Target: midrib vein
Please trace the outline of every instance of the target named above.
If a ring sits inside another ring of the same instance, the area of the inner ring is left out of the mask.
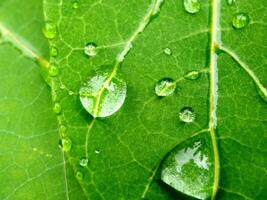
[[[214,200],[218,189],[219,183],[220,166],[218,148],[215,131],[217,123],[217,111],[218,89],[218,82],[217,84],[218,79],[217,62],[216,47],[219,42],[219,29],[218,31],[219,25],[219,12],[220,0],[211,0],[211,25],[210,54],[210,98],[209,119],[209,123],[210,135],[213,149],[214,159],[214,179],[213,183],[212,198],[210,199]]]
[[[45,59],[37,54],[30,45],[28,45],[25,41],[10,30],[7,28],[1,23],[0,24],[0,30],[4,39],[5,40],[9,42],[13,45],[18,49],[26,56],[37,61],[41,67],[47,68],[49,64],[49,62]]]

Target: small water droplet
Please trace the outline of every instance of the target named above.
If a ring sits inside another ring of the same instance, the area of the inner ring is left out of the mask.
[[[191,80],[195,80],[199,78],[200,77],[200,73],[197,71],[191,71],[187,73],[184,77],[186,79]]]
[[[63,84],[61,84],[60,87],[60,89],[65,90],[66,88],[67,87]]]
[[[74,9],[77,9],[79,6],[79,2],[78,1],[74,1],[72,5],[73,10]]]
[[[62,136],[66,136],[66,131],[67,129],[65,125],[61,125],[60,124],[59,131]]]
[[[73,91],[69,91],[68,93],[71,97],[74,93]]]
[[[97,45],[95,43],[91,42],[89,43],[87,43],[84,48],[84,53],[90,57],[92,57],[96,55],[97,53],[97,48],[96,50]]]
[[[96,149],[95,152],[96,154],[100,154],[100,150]]]
[[[72,141],[68,138],[64,138],[60,140],[59,143],[60,149],[61,147],[64,152],[69,152],[71,150],[72,146]]]
[[[58,51],[56,47],[55,46],[51,46],[50,49],[50,56],[55,57],[58,55]]]
[[[165,54],[168,55],[172,55],[172,50],[169,48],[165,48],[164,51]]]
[[[59,74],[59,70],[57,66],[53,64],[51,64],[50,66],[49,64],[48,72],[49,76],[54,77],[58,75]]]
[[[201,8],[199,0],[184,0],[184,6],[185,10],[189,13],[194,14],[200,11],[200,7]]]
[[[231,6],[235,3],[235,0],[227,0],[227,4]]]
[[[190,107],[185,107],[181,109],[179,113],[179,117],[182,122],[188,123],[192,123],[195,119],[195,114],[192,108]]]
[[[176,83],[173,79],[169,78],[164,78],[162,79],[156,84],[155,88],[155,92],[157,96],[163,97],[171,95],[176,89]]]
[[[234,28],[237,29],[241,29],[248,25],[249,21],[249,16],[247,14],[243,13],[240,13],[236,14],[233,18],[232,23]]]
[[[61,103],[58,102],[54,103],[53,110],[56,114],[60,114],[62,109],[60,104]]]
[[[110,78],[112,73],[112,69],[106,69],[98,71],[87,80],[81,87],[79,93],[81,102],[83,106],[92,116],[97,117],[105,117],[109,116],[113,114],[119,110],[123,104],[126,97],[127,87],[125,82],[118,73],[112,78]]]
[[[79,165],[83,167],[86,167],[88,163],[88,159],[86,157],[82,157],[79,162]]]
[[[57,33],[57,29],[55,24],[51,22],[46,22],[42,30],[45,37],[49,39],[51,39],[55,38],[55,37]]]
[[[84,175],[83,174],[83,173],[79,171],[77,172],[76,172],[75,176],[79,181],[83,180]]]

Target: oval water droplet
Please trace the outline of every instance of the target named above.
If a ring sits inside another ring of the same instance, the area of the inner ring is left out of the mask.
[[[165,48],[164,51],[165,54],[168,55],[172,55],[172,50],[169,48]]]
[[[82,157],[79,162],[79,165],[83,167],[86,167],[88,163],[88,159],[86,157]]]
[[[162,162],[160,175],[162,181],[171,187],[180,192],[189,196],[199,199],[203,200],[210,199],[214,182],[214,158],[213,154],[211,141],[208,136],[209,132],[205,132],[200,135],[190,138],[185,142],[180,144],[173,149]]]
[[[76,172],[75,176],[79,181],[83,180],[84,175],[83,174],[83,173],[79,171],[77,172]]]
[[[42,30],[45,37],[49,39],[51,39],[55,38],[55,37],[57,33],[57,29],[55,24],[51,22],[46,22]]]
[[[235,1],[236,0],[227,0],[227,4],[231,6],[234,5]]]
[[[248,25],[249,21],[249,16],[247,14],[243,13],[239,13],[237,14],[233,17],[232,24],[235,29],[241,29]]]
[[[57,102],[56,103],[55,102],[53,106],[53,110],[56,114],[60,114],[62,109],[60,104],[61,103]]]
[[[171,95],[176,89],[176,83],[173,79],[169,78],[164,78],[162,79],[156,84],[155,88],[155,92],[157,96],[163,97]]]
[[[79,2],[78,1],[74,1],[72,5],[73,10],[74,9],[77,9],[79,6]]]
[[[100,150],[96,149],[95,152],[96,154],[100,154]]]
[[[90,57],[92,57],[96,55],[97,53],[97,48],[96,50],[97,46],[95,43],[91,42],[89,43],[87,43],[84,48],[84,53]]]
[[[112,115],[120,109],[124,102],[126,97],[127,87],[125,82],[119,74],[114,75],[114,72],[106,67],[104,70],[99,70],[86,81],[81,87],[79,93],[81,102],[83,106],[92,116],[97,117],[106,117]]]
[[[187,73],[184,77],[186,79],[191,80],[195,80],[199,78],[200,76],[200,72],[196,71],[191,71]]]
[[[59,70],[57,66],[53,64],[51,64],[50,66],[49,64],[48,72],[49,76],[54,77],[58,75],[59,74]]]
[[[55,57],[58,55],[58,51],[56,47],[55,46],[51,46],[50,49],[50,56]]]
[[[184,0],[184,6],[185,10],[189,13],[194,14],[199,12],[201,7],[200,4],[199,0]]]
[[[60,124],[59,131],[62,136],[66,136],[66,131],[67,129],[65,125],[61,125]]]
[[[72,141],[68,138],[64,138],[60,140],[59,143],[60,149],[61,147],[64,152],[69,152],[71,150],[72,146]]]
[[[195,119],[195,114],[192,108],[190,107],[185,107],[181,109],[179,113],[179,117],[182,122],[188,123],[192,123]]]

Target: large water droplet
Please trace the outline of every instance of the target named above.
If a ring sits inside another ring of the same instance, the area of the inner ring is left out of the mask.
[[[62,109],[60,104],[61,103],[58,102],[54,103],[53,110],[56,114],[60,114]]]
[[[192,123],[195,119],[195,114],[192,108],[190,107],[185,107],[181,109],[179,113],[179,117],[182,122],[188,123]]]
[[[197,71],[191,71],[187,73],[184,77],[186,79],[191,80],[195,80],[199,78],[200,77],[200,73]]]
[[[54,77],[58,75],[59,74],[59,70],[57,66],[53,64],[51,64],[50,66],[49,64],[48,72],[49,76]]]
[[[50,49],[50,56],[55,57],[58,55],[58,51],[56,47],[55,46],[51,46]]]
[[[71,150],[72,146],[72,141],[68,138],[64,138],[60,140],[59,143],[60,149],[61,147],[64,152],[69,152]]]
[[[164,78],[162,79],[157,83],[155,87],[155,91],[156,95],[162,97],[171,95],[176,89],[176,83],[173,79],[169,78]]]
[[[200,11],[200,7],[201,8],[199,0],[184,0],[184,6],[185,10],[189,13],[194,14]]]
[[[55,37],[57,33],[57,29],[55,24],[51,22],[46,22],[43,28],[43,33],[46,38],[51,39],[55,38]]]
[[[114,75],[111,68],[109,70],[107,66],[106,69],[98,71],[87,80],[81,87],[79,93],[81,102],[83,106],[92,116],[97,117],[105,117],[109,116],[113,114],[119,110],[123,104],[126,97],[127,87],[125,82],[119,74]]]
[[[233,26],[235,29],[239,29],[243,28],[248,25],[249,21],[249,16],[247,14],[243,13],[239,13],[237,14],[233,17],[233,18],[232,22]]]
[[[76,172],[75,176],[79,181],[83,180],[84,175],[83,174],[83,173],[79,171],[77,172]]]
[[[84,157],[82,157],[79,162],[79,165],[83,167],[86,167],[88,163],[88,158]]]
[[[172,150],[163,161],[161,167],[161,180],[171,187],[178,191],[195,198],[200,199],[209,199],[212,194],[213,183],[214,177],[214,159],[211,142],[209,138],[209,133],[206,132],[194,137],[179,145]]]
[[[89,43],[87,43],[84,48],[84,53],[90,57],[92,57],[96,55],[97,53],[97,48],[96,50],[97,46],[95,43],[91,42]]]
[[[164,51],[165,54],[168,55],[172,55],[172,50],[169,48],[165,48]]]

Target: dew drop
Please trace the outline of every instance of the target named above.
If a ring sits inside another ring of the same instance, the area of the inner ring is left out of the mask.
[[[79,165],[83,167],[86,167],[88,163],[88,159],[86,157],[82,157],[79,162]]]
[[[249,21],[249,16],[247,14],[243,13],[240,13],[236,14],[233,18],[232,23],[234,28],[237,29],[241,29],[248,25]]]
[[[84,176],[82,172],[78,171],[79,172],[76,172],[75,176],[79,181],[83,180]]]
[[[199,1],[200,0],[184,0],[184,7],[187,12],[193,14],[198,13],[200,10],[200,6],[201,8]]]
[[[186,79],[191,80],[195,80],[199,78],[200,77],[200,73],[197,71],[191,71],[187,73],[184,77]]]
[[[164,78],[159,81],[158,82],[155,87],[155,92],[157,96],[163,97],[171,95],[176,89],[176,83],[173,79],[169,78]]]
[[[53,64],[51,64],[50,66],[49,64],[48,72],[49,76],[54,77],[58,75],[59,74],[59,70],[57,66]]]
[[[61,147],[64,152],[69,152],[71,150],[72,146],[72,141],[68,138],[64,138],[60,140],[59,143],[60,149]]]
[[[235,0],[227,0],[227,4],[231,6],[235,3]]]
[[[68,93],[70,96],[74,95],[74,92],[73,91],[69,91]]]
[[[65,125],[61,125],[60,124],[59,131],[62,136],[66,136],[66,131],[67,129]]]
[[[97,53],[97,48],[96,50],[97,46],[95,43],[91,42],[89,43],[87,43],[84,48],[84,53],[90,57],[92,57],[96,55]]]
[[[188,123],[192,123],[195,119],[195,114],[192,108],[190,107],[185,107],[181,109],[179,113],[179,117],[182,122]]]
[[[55,46],[51,46],[50,49],[50,56],[55,57],[58,55],[58,51],[56,47]]]
[[[100,154],[100,150],[96,149],[95,152],[96,154]]]
[[[164,51],[165,54],[168,55],[172,55],[172,50],[169,48],[165,48]]]
[[[122,78],[118,73],[111,79],[112,69],[106,69],[104,70],[99,70],[86,81],[81,87],[79,93],[81,102],[84,108],[94,117],[105,117],[109,116],[113,114],[119,110],[123,104],[126,97],[127,87],[125,82]]]
[[[65,90],[66,88],[67,87],[63,84],[61,84],[60,87],[60,89]]]
[[[77,9],[79,6],[79,2],[78,1],[74,1],[72,5],[73,10],[74,9]]]
[[[55,104],[54,102],[53,110],[56,114],[60,114],[62,109],[60,103],[56,102]]]
[[[57,29],[55,24],[51,22],[46,22],[42,30],[45,37],[49,39],[51,39],[55,38],[55,37],[57,33]]]

